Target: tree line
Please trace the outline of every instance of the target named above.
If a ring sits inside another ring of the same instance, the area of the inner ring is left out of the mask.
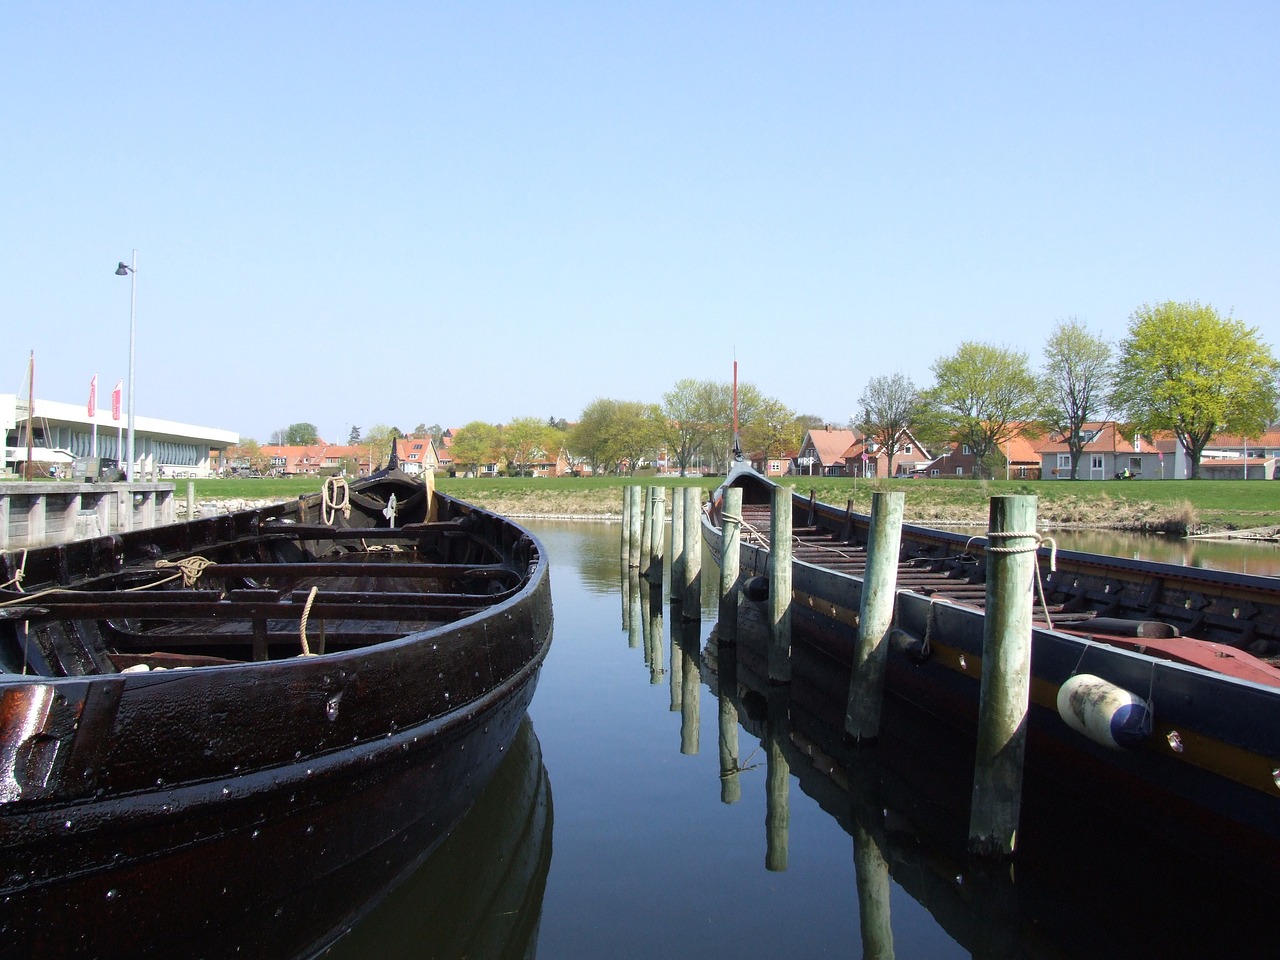
[[[1198,475],[1203,450],[1214,434],[1224,432],[1248,438],[1259,436],[1275,420],[1280,389],[1280,366],[1256,330],[1199,302],[1165,302],[1141,307],[1130,316],[1126,335],[1115,345],[1074,318],[1059,321],[1043,347],[1043,365],[1036,371],[1024,352],[988,343],[966,342],[931,366],[935,383],[919,391],[908,378],[896,374],[872,379],[862,397],[863,431],[877,439],[892,456],[905,425],[926,445],[941,440],[968,445],[987,474],[1001,457],[1000,448],[1016,435],[1050,435],[1068,445],[1072,480],[1088,439],[1082,428],[1088,422],[1116,420],[1126,433],[1172,433],[1189,455],[1192,479]]]
[[[1187,451],[1195,478],[1205,446],[1216,432],[1255,438],[1275,420],[1280,392],[1280,366],[1255,329],[1200,302],[1168,302],[1142,306],[1131,315],[1125,336],[1115,345],[1074,317],[1058,321],[1045,344],[1039,369],[1025,352],[992,343],[968,341],[930,365],[934,383],[922,388],[903,372],[872,376],[858,399],[860,414],[849,422],[882,449],[892,474],[894,459],[911,439],[934,451],[945,444],[966,445],[988,477],[1004,462],[1002,450],[1012,437],[1049,435],[1066,443],[1070,454],[1070,477],[1075,479],[1087,439],[1083,424],[1116,419],[1127,433],[1172,433]],[[540,461],[565,457],[571,469],[596,475],[628,473],[665,455],[666,465],[684,475],[695,467],[722,472],[733,452],[733,383],[682,378],[656,403],[600,398],[589,403],[574,424],[558,418],[518,417],[503,425],[474,420],[453,433],[450,449],[455,470],[474,473],[500,462],[511,475],[525,474]],[[736,387],[740,443],[748,456],[776,459],[797,451],[807,430],[823,427],[823,418],[797,412],[749,382]],[[388,452],[395,437],[441,438],[441,426],[420,424],[407,434],[382,424],[365,431],[353,426],[348,442]],[[297,423],[273,432],[270,442],[306,446],[320,441],[314,424]],[[260,447],[250,438],[235,452],[252,462]]]

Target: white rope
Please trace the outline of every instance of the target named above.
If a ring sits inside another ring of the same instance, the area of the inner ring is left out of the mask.
[[[351,511],[349,486],[345,478],[337,476],[329,476],[324,482],[322,489],[322,520],[327,525],[332,526],[338,511],[342,512],[344,519],[349,519]]]
[[[318,587],[313,585],[311,588],[304,606],[300,622],[300,636],[302,652],[303,657],[313,656],[309,648],[307,636],[307,626],[311,608],[318,591]]]
[[[1037,553],[1042,544],[1048,544],[1050,548],[1050,572],[1056,572],[1056,541],[1051,537],[1041,535],[1036,531],[1028,532],[988,531],[986,535],[988,540],[1024,539],[1030,542],[1017,546],[992,546],[989,542],[985,552],[990,554],[1009,555]],[[1038,594],[1046,624],[1052,629],[1053,624],[1049,611],[1040,568],[1038,563],[1033,563],[1034,585]]]
[[[13,586],[17,592],[23,592],[22,583],[25,576],[25,565],[27,558],[28,550],[24,547],[22,554],[20,565],[12,579],[0,585],[0,589]]]

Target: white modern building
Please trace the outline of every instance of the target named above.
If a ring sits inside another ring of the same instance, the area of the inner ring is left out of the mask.
[[[0,394],[0,424],[5,436],[4,469],[12,471],[27,460],[27,432],[29,423],[33,442],[32,460],[47,475],[51,467],[69,473],[75,459],[95,456],[117,463],[123,471],[128,442],[127,419],[114,419],[109,405],[97,409],[94,418],[88,416],[86,405],[34,399],[34,416],[29,416],[27,399],[13,394]],[[211,476],[222,466],[227,448],[239,443],[238,432],[147,417],[135,417],[135,479],[162,480]]]

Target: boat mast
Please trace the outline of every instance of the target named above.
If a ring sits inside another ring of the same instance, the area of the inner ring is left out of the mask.
[[[738,384],[738,363],[735,358],[733,365],[733,392],[732,396],[733,412],[733,426],[732,459],[736,461],[744,460],[742,453],[739,436]]]

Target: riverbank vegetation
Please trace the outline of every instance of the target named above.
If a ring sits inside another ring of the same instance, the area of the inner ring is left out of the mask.
[[[782,479],[805,494],[812,490],[820,501],[842,505],[852,499],[855,511],[868,512],[874,490],[905,490],[907,521],[938,524],[983,524],[986,519],[990,496],[1027,493],[1039,497],[1039,521],[1047,526],[1118,529],[1183,533],[1280,525],[1280,482],[1231,480],[1144,481],[1140,480],[1080,481],[865,479],[801,476]],[[640,477],[634,478],[439,478],[438,489],[492,510],[516,517],[610,518],[619,516],[623,486],[634,483],[672,487],[696,482],[707,490],[714,489],[723,478]],[[194,480],[197,499],[287,499],[319,491],[322,481],[317,477]]]

